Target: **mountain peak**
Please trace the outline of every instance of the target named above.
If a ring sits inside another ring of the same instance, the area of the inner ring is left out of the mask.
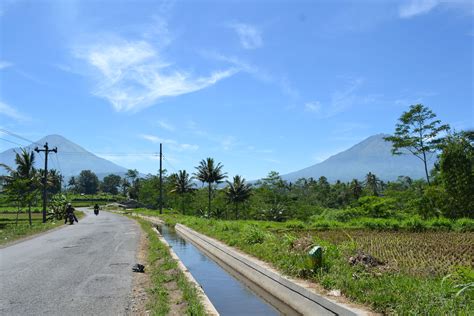
[[[104,175],[112,173],[119,174],[125,173],[127,169],[105,159],[99,157],[88,151],[82,147],[66,138],[61,135],[53,134],[44,137],[26,147],[31,150],[48,142],[49,148],[57,147],[58,152],[50,155],[55,155],[55,158],[51,159],[50,168],[58,169],[66,177],[78,175],[82,170],[90,170],[99,175]],[[0,162],[10,166],[14,166],[15,152],[15,148],[13,148],[0,153]],[[40,164],[44,163],[42,159],[36,159],[36,167],[43,168]]]
[[[322,176],[327,177],[329,181],[333,182],[337,180],[346,181],[350,181],[353,179],[363,179],[368,172],[372,172],[384,181],[395,180],[401,175],[410,177],[416,179],[424,177],[423,167],[419,159],[410,154],[394,156],[391,152],[392,148],[392,143],[383,139],[390,135],[382,133],[370,136],[346,150],[332,156],[322,162],[289,174],[283,176],[284,180],[295,181],[299,178],[307,178],[312,177],[316,179]],[[429,163],[432,167],[433,162]]]

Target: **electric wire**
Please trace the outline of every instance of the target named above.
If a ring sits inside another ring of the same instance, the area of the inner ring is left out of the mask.
[[[26,138],[17,134],[2,128],[0,128],[0,132],[4,133],[22,140],[27,142],[32,143],[37,145],[42,146],[42,145],[36,142]]]
[[[7,139],[1,138],[0,139],[1,140],[14,144],[19,146],[22,147],[23,145],[13,141]]]

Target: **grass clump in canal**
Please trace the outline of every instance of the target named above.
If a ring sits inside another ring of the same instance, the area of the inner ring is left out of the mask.
[[[171,314],[178,315],[206,315],[204,308],[200,301],[199,295],[194,285],[188,282],[186,278],[179,268],[176,261],[171,257],[168,247],[160,241],[156,233],[153,229],[153,224],[144,220],[138,219],[138,221],[148,237],[149,243],[148,255],[147,260],[148,266],[147,268],[151,278],[151,287],[148,291],[149,295],[149,302],[147,307],[151,312],[152,315],[167,315]]]

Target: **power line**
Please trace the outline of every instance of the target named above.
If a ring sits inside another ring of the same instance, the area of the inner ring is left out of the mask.
[[[178,171],[171,163],[167,158],[163,156],[163,160],[165,160],[170,167],[176,172],[174,173],[178,173]]]
[[[0,137],[1,140],[14,144],[19,146],[22,147],[23,145],[7,139],[1,138]]]
[[[42,145],[36,142],[19,135],[7,130],[0,128],[0,132],[4,133],[22,140],[27,142],[32,143],[37,145],[42,146]]]

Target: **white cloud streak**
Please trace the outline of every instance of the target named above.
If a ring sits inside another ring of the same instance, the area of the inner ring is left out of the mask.
[[[31,120],[31,118],[21,113],[11,106],[1,101],[0,102],[0,115],[2,115],[8,117],[17,121],[22,122]]]
[[[399,8],[399,14],[400,18],[411,18],[428,13],[439,7],[443,6],[452,9],[456,9],[463,12],[465,14],[474,15],[474,6],[471,0],[409,0],[402,4]]]
[[[439,2],[438,0],[413,0],[406,3],[399,8],[399,16],[402,18],[411,18],[411,17],[427,13],[433,9],[437,6],[438,6]]]
[[[314,102],[309,102],[305,103],[305,110],[310,112],[319,113],[321,110],[321,105],[319,101],[312,101]]]
[[[13,64],[9,62],[2,60],[0,60],[0,70],[2,70],[9,67],[13,66]]]
[[[194,144],[180,143],[174,140],[161,138],[153,135],[145,134],[139,135],[139,137],[143,139],[144,139],[156,144],[160,143],[165,144],[170,148],[170,150],[179,152],[184,151],[195,151],[199,149],[199,146]]]
[[[159,120],[161,121],[158,121],[158,125],[163,129],[169,131],[175,131],[175,127],[171,124],[163,120]]]
[[[112,42],[93,45],[86,48],[80,49],[76,52],[76,57],[81,58],[98,71],[97,84],[94,94],[105,99],[110,102],[116,111],[130,111],[135,112],[152,105],[164,98],[182,95],[204,89],[215,84],[219,81],[235,74],[239,71],[234,68],[213,72],[207,76],[196,76],[188,72],[177,69],[173,69],[173,65],[162,60],[158,52],[151,44],[144,40],[136,41],[128,41],[120,39]]]
[[[230,25],[236,32],[240,40],[240,42],[243,48],[250,50],[259,48],[263,46],[263,42],[262,38],[261,31],[254,26],[249,24],[239,23],[235,23]]]
[[[330,100],[325,106],[321,102],[317,101],[308,102],[304,104],[305,111],[312,112],[320,118],[329,118],[334,116],[345,111],[351,107],[356,104],[365,104],[369,103],[374,102],[375,98],[373,95],[361,96],[356,93],[357,91],[363,83],[364,80],[361,78],[357,78],[350,81],[344,89],[338,90],[332,93]]]

